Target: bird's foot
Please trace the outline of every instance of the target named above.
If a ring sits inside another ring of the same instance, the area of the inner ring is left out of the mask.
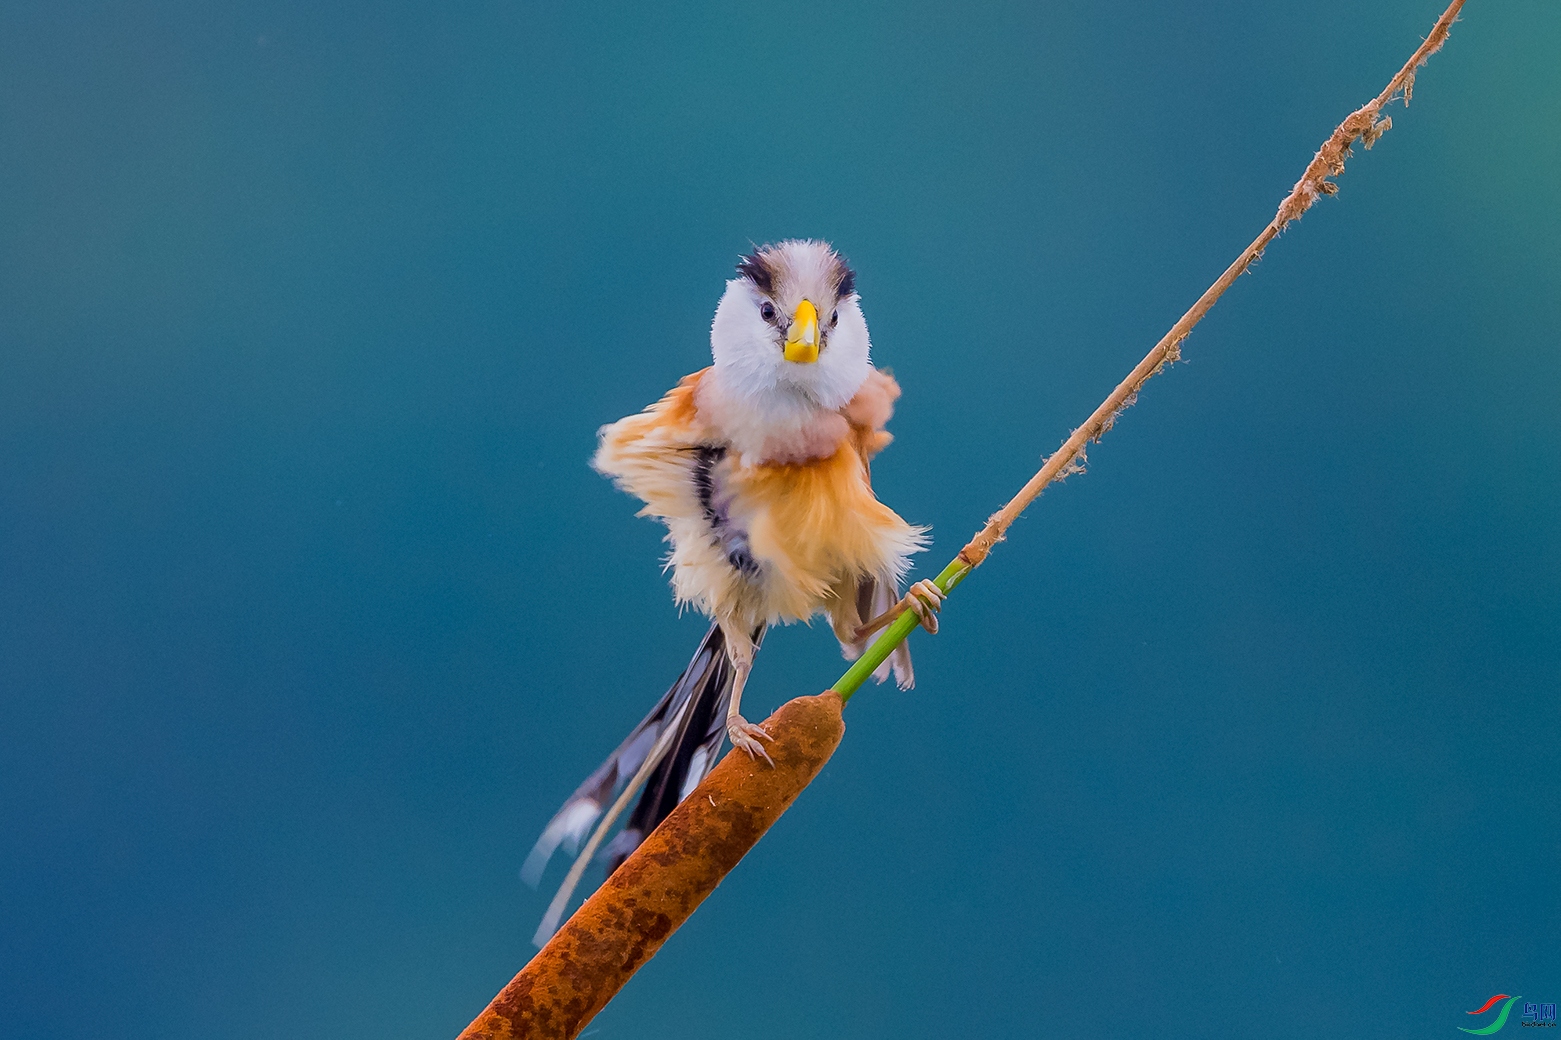
[[[774,763],[760,741],[768,742],[775,738],[759,725],[748,722],[739,715],[732,715],[727,722],[727,734],[733,746],[747,752],[752,759],[762,758],[773,767]]]
[[[901,602],[902,608],[909,610],[916,614],[922,627],[930,634],[936,634],[938,630],[937,612],[941,610],[942,603],[946,595],[931,579],[923,579],[913,584]]]
[[[931,579],[924,579],[915,583],[902,599],[882,614],[857,628],[854,634],[855,641],[861,641],[886,627],[903,614],[908,611],[916,614],[922,627],[934,635],[938,630],[937,614],[946,595]]]

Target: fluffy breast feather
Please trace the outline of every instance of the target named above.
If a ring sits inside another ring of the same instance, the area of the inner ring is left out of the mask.
[[[734,501],[743,511],[753,555],[773,572],[767,595],[769,612],[792,621],[805,619],[828,606],[844,587],[854,588],[856,581],[869,576],[893,584],[907,569],[910,556],[924,545],[924,531],[910,525],[874,497],[863,458],[852,445],[843,443],[831,457],[802,465],[763,465],[740,469],[733,474]]]
[[[864,577],[892,583],[905,573],[910,556],[924,545],[924,530],[910,525],[874,497],[867,460],[892,439],[883,429],[900,389],[889,374],[874,372],[854,399],[839,413],[828,413],[841,427],[841,436],[828,454],[803,461],[740,463],[734,451],[710,467],[708,448],[727,448],[718,429],[701,417],[695,392],[708,369],[688,377],[648,410],[602,428],[594,467],[646,503],[640,514],[655,517],[667,524],[672,550],[669,559],[677,599],[710,613],[751,622],[808,619]],[[717,482],[723,522],[742,532],[749,552],[760,565],[759,574],[744,573],[731,562],[729,548],[710,526],[708,486],[702,499],[695,475],[705,448],[705,480]]]

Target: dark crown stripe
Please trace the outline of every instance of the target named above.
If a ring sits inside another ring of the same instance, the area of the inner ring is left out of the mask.
[[[774,272],[770,266],[768,257],[759,249],[753,253],[741,256],[735,268],[739,275],[748,279],[762,292],[767,294],[774,291]]]
[[[842,300],[856,293],[855,273],[847,264],[844,259],[837,257],[838,263],[842,272],[837,283],[837,297]]]

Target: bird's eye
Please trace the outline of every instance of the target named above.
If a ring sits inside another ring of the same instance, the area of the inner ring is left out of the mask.
[[[830,324],[832,328],[838,324],[838,308],[832,312]]]
[[[762,318],[767,322],[774,322],[776,315],[776,310],[772,303],[768,301],[764,301],[761,305],[759,310]]]

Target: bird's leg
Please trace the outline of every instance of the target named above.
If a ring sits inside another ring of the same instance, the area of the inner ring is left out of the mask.
[[[773,767],[773,762],[761,742],[773,740],[772,736],[760,726],[747,721],[740,714],[741,697],[753,663],[755,648],[747,630],[722,623],[727,652],[735,672],[726,721],[727,734],[734,747],[742,749],[753,759],[761,757]]]
[[[908,610],[916,614],[922,627],[934,635],[938,630],[937,613],[940,609],[946,594],[930,579],[922,579],[914,584],[900,601],[882,614],[858,628],[854,636],[859,641],[886,627]]]

